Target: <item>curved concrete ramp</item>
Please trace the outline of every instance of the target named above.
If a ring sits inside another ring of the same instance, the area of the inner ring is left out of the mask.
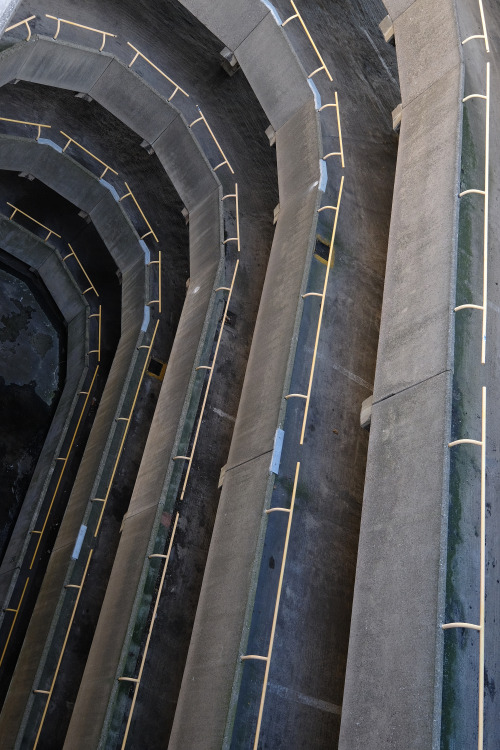
[[[30,172],[88,212],[122,273],[122,332],[95,419],[43,582],[38,605],[34,611],[2,715],[0,732],[14,744],[24,708],[33,687],[38,664],[45,649],[54,613],[70,562],[70,558],[105,450],[111,430],[116,427],[115,416],[132,367],[137,357],[137,346],[141,344],[143,337],[144,308],[148,292],[144,250],[136,233],[122,209],[107,189],[94,177],[70,158],[49,146],[22,139],[2,136],[0,140],[0,169]]]
[[[67,358],[65,383],[41,453],[33,474],[22,508],[0,568],[0,603],[7,608],[15,576],[30,528],[34,528],[39,502],[65,437],[70,417],[87,371],[88,305],[73,279],[53,248],[31,233],[8,219],[0,218],[0,237],[2,248],[37,271],[61,312],[67,325]]]
[[[207,24],[227,46],[236,46],[236,56],[255,93],[276,131],[280,209],[231,446],[195,622],[169,746],[173,748],[220,748],[235,705],[233,686],[236,691],[240,676],[240,657],[247,637],[265,527],[264,509],[268,503],[273,482],[270,467],[275,431],[284,415],[284,397],[288,391],[301,312],[300,296],[309,270],[314,242],[320,194],[320,159],[322,155],[315,102],[303,70],[271,13],[259,3],[217,4],[185,2],[185,6]]]
[[[369,448],[339,748],[346,750],[390,748],[439,748],[441,711],[444,596],[449,472],[449,452],[446,446],[450,432],[454,329],[452,316],[455,294],[456,242],[458,227],[457,198],[459,189],[462,77],[461,50],[453,0],[444,0],[437,6],[423,0],[385,0],[394,21],[403,106],[371,424]]]
[[[109,54],[35,35],[30,42],[19,43],[0,54],[0,86],[16,79],[86,93],[149,143],[154,149],[172,183],[189,211],[209,192],[215,190],[220,183],[183,118],[175,107],[153,89],[123,63]]]

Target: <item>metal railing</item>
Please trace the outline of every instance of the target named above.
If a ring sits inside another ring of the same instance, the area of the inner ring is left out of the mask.
[[[158,313],[161,314],[162,310],[162,280],[161,276],[162,272],[162,267],[161,260],[162,256],[161,251],[159,251],[158,260],[154,261],[150,261],[147,265],[149,266],[154,265],[158,265],[158,299],[154,299],[147,302],[147,305],[150,306],[154,304],[158,304]]]
[[[342,175],[339,190],[337,204],[334,206],[325,206],[318,209],[318,212],[329,209],[335,211],[335,216],[327,263],[323,288],[323,292],[310,292],[303,295],[303,298],[310,297],[321,297],[321,302],[316,334],[308,387],[306,394],[294,393],[288,394],[284,399],[297,398],[302,398],[306,400],[300,438],[300,445],[303,444],[311,394],[316,362],[319,339],[322,324],[328,281],[332,262],[334,255],[334,244],[344,181],[344,175]]]
[[[101,305],[99,305],[98,313],[94,313],[89,315],[89,319],[96,317],[98,318],[98,342],[97,349],[88,351],[88,355],[89,354],[97,353],[98,357],[98,362],[100,362],[101,354],[101,326],[102,316]]]
[[[140,388],[142,384],[155,338],[158,330],[159,321],[157,319],[149,345],[143,345],[139,348],[147,349],[147,353],[129,412],[127,416],[118,416],[115,421],[121,421],[125,422],[125,429],[122,436],[108,483],[106,492],[103,497],[93,497],[91,502],[97,502],[102,503],[94,534],[94,538],[98,536],[104,513],[107,504],[123,449],[137,401]]]
[[[103,51],[107,37],[116,37],[115,34],[91,27],[87,26],[54,16],[47,14],[45,14],[47,18],[57,21],[57,29],[55,34],[53,38],[57,39],[61,28],[61,24],[65,24],[100,34],[102,35],[102,44],[98,51]]]
[[[148,560],[155,559],[164,559],[164,564],[159,583],[155,602],[144,649],[142,655],[138,676],[135,678],[123,676],[117,679],[120,681],[134,683],[134,691],[131,706],[127,720],[124,736],[121,746],[121,750],[125,748],[127,741],[138,692],[141,682],[145,664],[153,629],[159,605],[160,598],[164,583],[173,543],[179,518],[179,514],[177,511],[168,547],[167,554],[154,553],[148,556]]]
[[[236,241],[237,245],[237,251],[240,252],[240,236],[239,213],[239,204],[238,185],[239,184],[235,183],[235,192],[231,194],[227,194],[222,197],[222,201],[231,198],[235,198],[236,229],[236,236],[225,239],[223,243],[225,245],[230,242]]]
[[[14,617],[12,621],[2,653],[0,657],[0,667],[2,663],[9,644],[12,633],[14,629],[18,614],[21,607],[24,596],[26,592],[27,587],[29,583],[29,576],[26,580],[22,592],[16,608],[10,607],[4,608],[3,612],[15,612]]]
[[[74,257],[77,262],[79,267],[83,273],[86,279],[90,286],[84,290],[81,294],[85,294],[92,290],[98,298],[99,295],[96,289],[89,276],[70,243],[67,243],[69,248],[71,252],[62,258],[62,262],[66,262],[70,257]]]
[[[61,240],[61,235],[60,235],[43,224],[34,218],[9,202],[6,202],[8,206],[14,209],[12,213],[9,217],[10,220],[13,220],[17,212],[36,224],[41,227],[48,232],[47,236],[43,239],[46,243],[52,234],[53,235]]]
[[[346,167],[345,166],[344,153],[342,135],[340,116],[339,109],[338,94],[335,90],[335,102],[322,105],[317,111],[320,112],[324,109],[334,107],[336,111],[338,134],[340,145],[340,151],[336,152],[331,152],[322,157],[325,162],[329,157],[334,156],[340,156],[342,168]]]
[[[26,41],[30,41],[32,34],[31,27],[29,26],[29,22],[36,19],[36,15],[32,15],[27,18],[20,21],[6,28],[4,34],[24,24],[26,25],[28,32],[27,36]]]
[[[106,492],[102,498],[96,497],[91,499],[91,503],[102,503],[92,537],[95,539],[98,535],[107,503],[124,445],[145,373],[160,321],[158,319],[152,334],[150,345],[140,345],[139,349],[146,349],[147,353],[140,374],[130,410],[127,417],[117,417],[115,421],[125,421],[125,427],[113,465]],[[38,726],[34,748],[37,746],[43,727],[63,656],[73,623],[76,611],[87,573],[94,544],[91,542],[88,559],[82,576],[78,584],[70,583],[65,586],[66,589],[74,588],[78,590],[78,594],[72,609],[70,617],[64,633],[63,645],[58,655],[55,669],[50,680],[50,686],[48,690],[36,688],[33,693],[47,696],[47,700]]]
[[[446,623],[442,625],[443,630],[455,628],[465,628],[479,631],[479,666],[478,689],[479,693],[478,702],[478,750],[482,750],[483,746],[484,722],[484,702],[485,638],[485,547],[486,543],[485,530],[486,507],[485,492],[486,470],[486,387],[482,386],[481,428],[481,440],[469,439],[457,439],[448,444],[449,448],[463,444],[477,445],[481,448],[481,479],[480,502],[480,583],[479,606],[479,624],[463,622],[456,622]]]
[[[35,140],[38,140],[41,136],[41,128],[51,128],[51,126],[49,125],[14,119],[4,117],[0,117],[0,121],[8,122],[25,125],[37,127],[38,129],[38,133]]]
[[[149,231],[140,237],[144,239],[149,236],[152,235],[157,244],[159,242],[158,238],[153,229],[150,223],[147,219],[143,211],[131,189],[125,180],[125,185],[128,192],[122,196],[119,200],[119,202],[123,201],[126,197],[131,197],[135,205],[147,226]]]
[[[79,584],[68,584],[66,587],[76,588],[78,591],[71,615],[69,627],[66,632],[49,690],[36,689],[32,691],[35,694],[44,694],[48,696],[44,708],[41,721],[38,729],[33,747],[33,750],[37,748],[43,726],[48,709],[60,668],[66,647],[69,635],[74,619],[77,607],[80,599],[81,593],[92,557],[93,549],[90,549],[85,567],[83,576]]]
[[[310,33],[294,1],[295,0],[290,0],[290,1],[295,13],[287,18],[281,25],[283,28],[290,20],[297,18],[300,22],[315,53],[321,63],[320,67],[316,68],[313,72],[308,75],[308,79],[312,77],[323,69],[332,83],[333,79]]]
[[[279,512],[288,513],[288,520],[278,586],[267,654],[265,656],[253,654],[244,655],[240,657],[241,661],[250,660],[260,660],[266,662],[265,672],[264,676],[253,748],[257,750],[259,741],[263,713],[268,681],[271,660],[276,628],[278,614],[289,543],[290,533],[293,517],[298,480],[300,469],[300,462],[296,462],[296,468],[291,499],[290,508],[277,507],[266,510],[266,515],[275,512]]]
[[[455,312],[464,309],[478,309],[482,311],[482,332],[481,355],[481,363],[485,365],[486,347],[487,303],[488,252],[489,194],[489,162],[490,140],[490,62],[486,63],[486,94],[472,94],[463,98],[463,102],[473,99],[482,99],[486,101],[485,147],[485,158],[484,189],[469,189],[459,193],[460,198],[468,194],[478,194],[484,197],[483,245],[483,298],[482,305],[471,304],[469,303],[460,305],[454,308]]]
[[[212,129],[208,123],[206,118],[197,104],[196,107],[200,116],[191,122],[189,126],[191,128],[197,123],[202,121],[207,128],[221,155],[223,157],[223,161],[219,163],[214,167],[212,167],[213,171],[216,171],[226,163],[231,173],[234,174],[234,171]]]
[[[85,397],[81,411],[67,451],[65,456],[58,457],[57,460],[62,462],[62,469],[48,508],[41,530],[32,530],[31,533],[38,535],[38,539],[29,568],[32,569],[36,558],[42,537],[45,531],[50,514],[62,479],[67,466],[68,461],[82,420],[86,409],[87,405],[99,368],[99,364],[97,364],[89,387],[87,391],[82,393]]]
[[[116,175],[119,173],[108,165],[102,160],[83,146],[70,136],[61,130],[60,132],[66,139],[68,139],[66,144],[62,150],[63,154],[71,143],[72,143],[106,168],[105,169],[100,176],[99,179],[103,179],[104,175],[109,171]]]
[[[486,52],[489,53],[489,45],[487,29],[485,20],[483,4],[482,0],[478,0],[479,7],[483,32],[483,34],[479,34],[471,35],[461,42],[463,46],[470,41],[474,39],[484,39],[485,44]]]
[[[176,455],[172,460],[187,460],[188,464],[185,474],[181,492],[180,499],[182,501],[184,497],[192,465],[194,455],[203,418],[206,404],[216,362],[220,344],[226,320],[227,314],[239,265],[239,260],[237,260],[235,266],[231,283],[229,288],[225,287],[219,287],[214,291],[227,290],[228,294],[224,308],[222,321],[216,343],[216,345],[211,365],[199,365],[194,369],[198,371],[205,369],[209,371],[208,381],[206,387],[191,449],[189,456],[183,455]]]
[[[146,62],[154,69],[174,86],[174,90],[168,99],[169,103],[178,91],[179,91],[187,97],[190,95],[178,84],[141,52],[133,45],[129,42],[126,44],[131,47],[136,53],[132,60],[128,66],[130,69],[138,57],[140,57]]]
[[[55,460],[62,462],[62,468],[60,473],[47,510],[43,524],[40,530],[31,529],[30,534],[38,537],[34,552],[30,563],[29,570],[32,570],[37,553],[44,533],[46,529],[48,520],[58,492],[67,464],[73,446],[96,378],[99,368],[97,364],[90,385],[87,391],[80,393],[86,396],[75,428],[72,435],[68,449],[65,457],[59,457]],[[4,609],[4,612],[13,612],[15,613],[0,659],[0,666],[2,665],[6,652],[10,642],[20,608],[25,595],[30,578],[28,576],[23,588],[21,596],[15,608],[10,606]]]

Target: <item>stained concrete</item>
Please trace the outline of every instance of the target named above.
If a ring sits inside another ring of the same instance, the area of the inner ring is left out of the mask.
[[[429,23],[429,40],[434,32],[426,1],[413,3],[395,22],[403,108],[376,375],[365,488],[339,747],[343,749],[374,747],[438,747],[440,742],[443,669],[443,637],[440,628],[444,615],[449,467],[449,454],[445,448],[450,434],[454,331],[452,313],[455,298],[461,120],[462,72],[454,2],[440,5],[441,33],[446,40],[423,65],[420,49],[406,43],[417,24],[421,35]],[[431,132],[436,121],[443,125],[443,137]],[[433,249],[428,257],[424,245]],[[398,46],[399,34],[404,41]]]
[[[53,313],[48,319],[33,292],[22,279],[9,272],[8,267],[3,266],[0,270],[2,309],[0,337],[2,353],[2,423],[11,427],[2,437],[2,515],[0,539],[0,556],[3,557],[10,537],[53,416],[65,374],[64,364],[60,372],[60,340],[64,351],[64,328],[60,319],[55,329]]]

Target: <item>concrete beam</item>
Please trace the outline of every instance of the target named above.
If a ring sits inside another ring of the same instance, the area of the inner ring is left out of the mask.
[[[443,635],[440,627],[444,614],[449,466],[447,443],[450,435],[454,331],[453,316],[456,281],[462,80],[461,49],[457,29],[454,0],[446,0],[435,7],[427,0],[385,0],[394,23],[403,107],[386,273],[354,597],[339,746],[339,750],[377,750],[381,748],[439,748],[443,670]]]

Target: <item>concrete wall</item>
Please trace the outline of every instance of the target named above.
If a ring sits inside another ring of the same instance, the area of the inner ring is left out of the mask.
[[[459,166],[461,137],[462,66],[454,0],[445,0],[437,5],[425,0],[385,0],[394,23],[403,107],[375,384],[370,439],[339,747],[343,750],[374,748],[439,748],[440,738],[444,598],[449,470],[449,450],[454,331],[453,322],[458,221]]]
[[[270,257],[216,519],[169,748],[218,748],[222,746],[227,723],[231,724],[240,675],[240,657],[247,637],[265,527],[264,512],[273,481],[269,471],[275,431],[283,417],[301,312],[300,297],[309,268],[315,234],[319,193],[319,163],[321,147],[314,101],[303,70],[269,10],[258,2],[224,2],[215,4],[201,1],[182,3],[235,51],[240,65],[276,132],[280,212]]]
[[[198,353],[201,349],[207,333],[208,316],[214,301],[213,289],[220,272],[219,265],[221,254],[220,194],[218,189],[208,194],[190,213],[190,286],[186,299],[128,511],[124,517],[120,541],[91,649],[64,745],[70,749],[96,747],[102,734],[106,732],[118,684],[117,679],[122,675],[149,562],[147,556],[153,546],[164,509],[164,501],[173,467],[172,456],[176,454],[180,431],[187,410],[194,377],[194,367],[200,362]],[[198,191],[199,182],[194,171],[188,170],[192,180],[192,192]],[[186,197],[191,204],[188,191]]]
[[[137,355],[137,347],[142,342],[144,307],[148,293],[144,251],[133,227],[109,191],[93,176],[64,154],[60,154],[49,146],[18,138],[2,137],[0,143],[0,169],[30,172],[88,213],[122,274],[122,300],[121,335],[113,361],[61,526],[52,553],[42,586],[0,720],[0,732],[10,747],[14,746],[24,707],[29,698],[48,635],[62,586],[67,572],[71,554],[86,508],[92,495],[91,491],[105,456],[110,432],[115,425],[118,405]]]
[[[88,343],[88,305],[66,267],[62,262],[55,249],[31,233],[7,219],[0,218],[0,236],[4,250],[36,269],[60,310],[67,324],[67,359],[65,383],[41,453],[33,474],[22,508],[0,568],[0,602],[6,606],[17,577],[16,573],[28,541],[28,532],[34,525],[40,503],[54,468],[55,460],[59,455],[86,371]]]
[[[178,428],[178,423],[192,386],[192,376],[196,357],[208,325],[207,316],[214,300],[212,291],[218,274],[221,255],[221,208],[218,181],[184,121],[177,111],[133,73],[112,57],[45,39],[35,39],[31,44],[18,44],[7,51],[2,59],[3,81],[18,78],[87,92],[155,146],[160,160],[190,213],[191,286],[183,311],[157,411],[144,462],[146,467],[138,505],[131,514],[142,511],[145,498],[148,511],[153,510],[149,525],[144,523],[140,538],[132,542],[133,552],[130,557],[130,524],[125,523],[120,548],[130,561],[142,561],[149,540],[151,526]],[[89,486],[99,458],[99,449],[91,456],[88,447],[89,463],[82,462],[77,484],[79,501],[74,492],[54,551],[54,563],[47,572],[42,595],[54,599],[63,581],[61,563],[73,543],[89,493]],[[123,251],[123,237],[116,233],[117,221],[113,216],[119,208],[109,193],[96,203],[92,181],[85,188],[68,175],[65,196],[88,213],[113,254]],[[32,147],[33,165],[28,170],[37,176],[52,162],[51,172],[60,177],[60,165],[52,155],[39,156],[39,151]],[[24,675],[22,662],[17,670],[22,675],[12,689],[12,706],[22,699],[23,687],[33,680],[33,669]],[[119,591],[120,605],[113,622],[117,629],[128,624],[128,611],[122,600],[123,586],[121,581],[118,590],[111,585],[111,598]],[[45,600],[33,629],[43,645],[47,633],[47,613],[50,608]],[[112,414],[113,410],[107,402],[106,394],[120,395],[111,371],[100,409]],[[121,330],[133,332],[132,318],[135,312],[132,306],[124,304]],[[103,688],[112,687],[117,662],[112,653],[104,649],[112,683],[103,683]],[[41,655],[41,646],[35,649],[25,648],[26,658],[35,666]],[[103,673],[102,651],[97,661],[97,672]],[[113,637],[114,651],[120,653],[121,641]],[[127,278],[125,273],[123,280],[124,302],[127,295]],[[131,285],[140,288],[141,283],[130,274]],[[170,433],[165,437],[165,418],[170,420]],[[132,605],[136,589],[130,589]]]

